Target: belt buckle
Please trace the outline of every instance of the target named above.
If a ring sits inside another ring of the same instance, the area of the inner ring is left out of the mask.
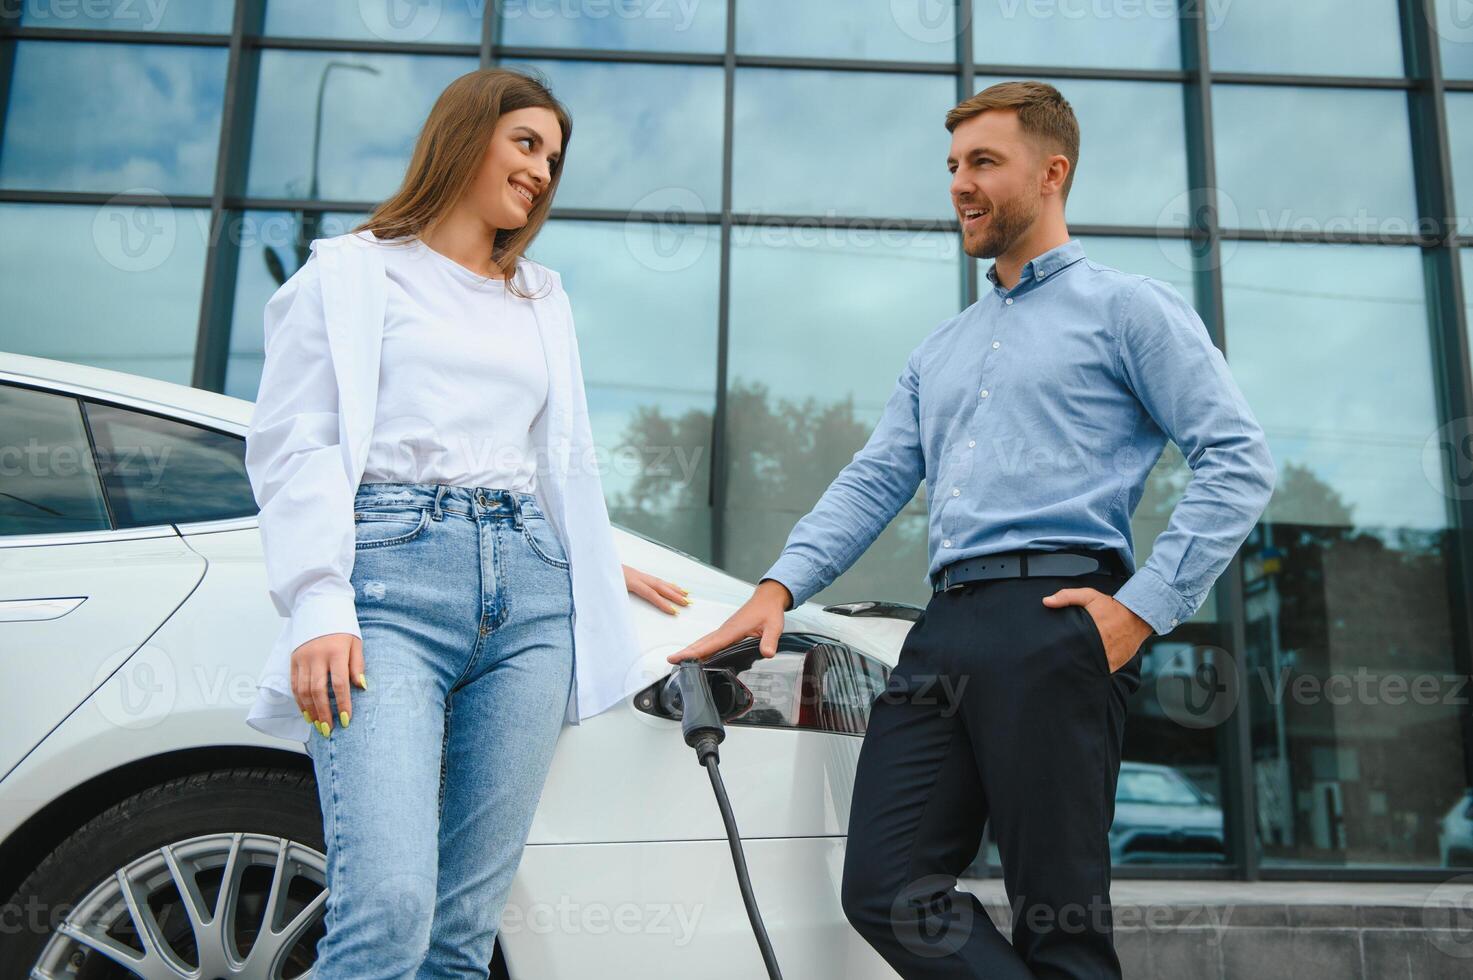
[[[952,566],[948,565],[943,571],[943,592],[949,592],[955,589],[962,588],[966,583],[959,582],[955,584],[951,584],[951,576]]]

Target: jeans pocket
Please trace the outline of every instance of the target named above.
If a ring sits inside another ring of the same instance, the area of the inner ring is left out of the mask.
[[[524,513],[521,520],[523,535],[532,551],[543,561],[556,568],[567,569],[570,565],[566,552],[554,529],[543,515],[534,513]]]
[[[355,550],[387,547],[405,543],[418,537],[428,526],[430,515],[429,508],[406,508],[401,507],[384,510],[356,510],[354,514],[354,530]]]

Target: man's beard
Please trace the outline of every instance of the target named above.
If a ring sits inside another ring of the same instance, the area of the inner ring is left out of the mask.
[[[982,259],[994,259],[1005,252],[1027,232],[1037,217],[1039,210],[1036,201],[1031,208],[1028,203],[1018,199],[1005,203],[993,201],[989,225],[975,245],[975,251],[967,247],[964,235],[964,248],[971,257]]]

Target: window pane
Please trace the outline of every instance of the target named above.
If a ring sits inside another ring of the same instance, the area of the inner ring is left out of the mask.
[[[261,73],[247,192],[254,196],[360,201],[377,201],[390,196],[401,183],[418,133],[437,97],[452,80],[478,67],[475,58],[266,50],[261,54]],[[312,153],[314,133],[319,125],[322,131],[320,155],[314,172]],[[316,117],[317,92],[325,84],[322,119]]]
[[[547,76],[555,94],[572,113],[575,138],[570,144],[554,208],[601,208],[664,211],[673,206],[688,212],[716,212],[720,210],[724,97],[724,83],[721,68],[561,61],[524,62]]]
[[[959,246],[955,234],[750,228],[733,229],[729,372],[729,471],[725,520],[726,566],[733,574],[755,581],[777,558],[794,524],[812,508],[829,484],[870,437],[911,351],[930,331],[960,310]],[[880,598],[924,604],[930,594],[924,580],[928,560],[926,507],[923,487],[854,566],[815,598],[822,603]]]
[[[1118,4],[1053,2],[1041,3],[1024,0],[974,0],[974,60],[980,64],[1001,64],[1177,70],[1181,65],[1181,45],[1175,0],[1155,0]]]
[[[602,476],[612,520],[704,559],[710,558],[711,523],[709,500],[712,417],[714,412],[720,235],[716,226],[622,222],[550,221],[529,251],[529,256],[560,272],[573,307],[595,443],[610,454]]]
[[[1234,373],[1267,433],[1280,476],[1268,510],[1243,551],[1248,673],[1239,684],[1251,716],[1258,830],[1267,863],[1436,865],[1440,862],[1438,827],[1463,788],[1447,577],[1449,496],[1438,471],[1425,465],[1426,446],[1438,427],[1421,256],[1417,248],[1240,243],[1224,270],[1228,350]]]
[[[208,212],[150,207],[0,204],[0,295],[6,296],[6,314],[0,318],[0,349],[113,369],[190,385],[203,279]]]
[[[1183,93],[1181,86],[1171,83],[1065,79],[1052,82],[1074,109],[1080,128],[1080,161],[1065,210],[1071,223],[1138,225],[1152,227],[1180,227],[1186,224],[1188,213],[1184,203],[1189,184],[1187,167]],[[974,84],[977,92],[1007,78],[980,75]]]
[[[739,53],[780,56],[944,62],[956,61],[956,17],[952,3],[920,3],[852,2],[840,4],[793,3],[788,0],[740,0],[737,6],[736,48]]]
[[[862,72],[764,69],[740,69],[735,90],[733,192],[735,210],[772,213],[911,218],[952,218],[945,161],[951,138],[944,126],[945,113],[956,103],[955,81],[951,78]]]
[[[365,2],[361,0],[268,0],[264,32],[270,35],[356,39],[405,43],[421,42],[478,44],[481,36],[481,14],[488,11],[485,3],[436,2]]]
[[[724,51],[727,12],[725,0],[706,0],[679,2],[668,0],[622,0],[616,3],[558,4],[541,0],[504,0],[495,8],[500,17],[500,43],[513,46],[572,47],[603,49],[716,53]]]
[[[1452,79],[1473,79],[1473,6],[1465,0],[1436,0],[1437,25],[1436,30],[1441,42],[1441,54],[1444,77]]]
[[[1411,233],[1417,216],[1406,96],[1403,92],[1218,85],[1213,88],[1216,154],[1222,225],[1281,232],[1349,231],[1370,234]]]
[[[87,2],[15,3],[11,5],[21,12],[21,26],[57,29],[148,31],[191,33],[223,33],[232,30],[234,0],[213,0],[207,3],[149,2],[145,0],[85,0]]]
[[[253,211],[229,216],[228,240],[239,248],[228,358],[224,394],[253,401],[257,395],[264,356],[264,307],[278,287],[306,262],[310,240],[345,234],[368,216],[364,214]]]
[[[1234,0],[1207,15],[1211,66],[1215,71],[1373,76],[1403,76],[1404,67],[1398,0],[1295,0],[1290,4],[1277,0]]]
[[[115,527],[123,528],[203,521],[255,515],[257,509],[244,466],[244,439],[165,418],[86,400],[86,414],[96,448],[98,466],[114,516]]]
[[[74,398],[0,384],[0,476],[6,491],[0,494],[0,535],[14,535],[107,530],[109,525],[79,406]]]
[[[1450,92],[1445,95],[1447,111],[1455,201],[1457,208],[1457,221],[1458,233],[1462,235],[1473,235],[1473,92]]]
[[[172,194],[209,195],[213,186],[228,52],[226,48],[22,40],[16,44],[14,74],[0,157],[0,187],[39,190],[115,192],[143,189]]]

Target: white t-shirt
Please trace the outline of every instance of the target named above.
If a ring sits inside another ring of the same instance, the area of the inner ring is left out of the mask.
[[[375,422],[362,482],[440,483],[534,492],[537,460],[530,430],[546,404],[548,375],[537,324],[529,304],[508,293],[504,280],[486,279],[414,238],[410,243],[383,246],[388,282]]]

